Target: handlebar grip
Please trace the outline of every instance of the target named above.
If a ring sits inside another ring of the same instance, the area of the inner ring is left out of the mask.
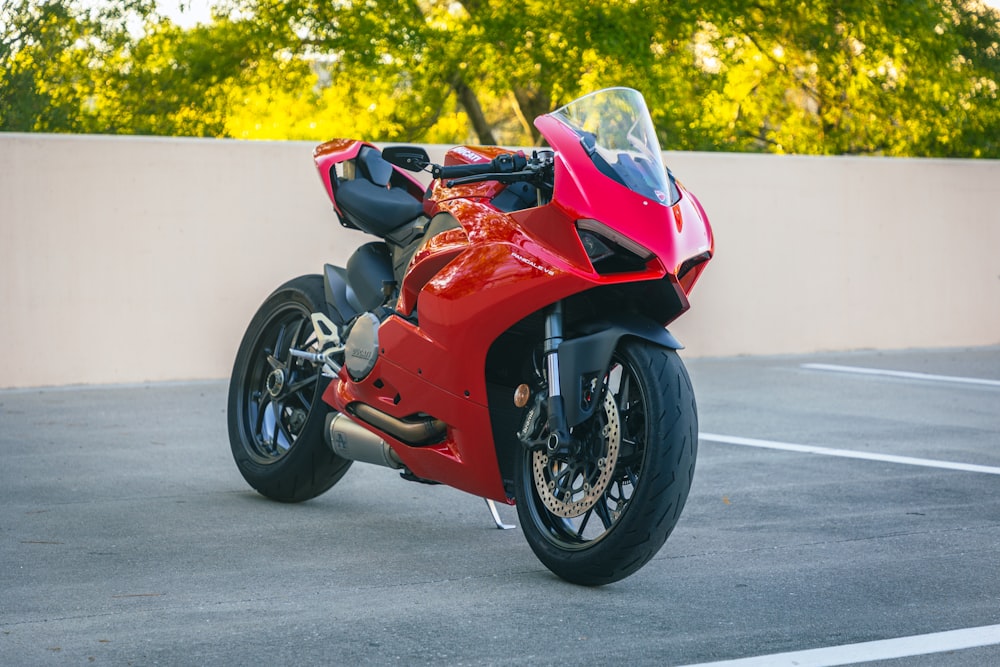
[[[456,178],[491,173],[495,171],[493,161],[473,164],[464,164],[438,167],[433,174],[434,177],[443,179],[446,178]]]
[[[436,167],[432,173],[435,178],[443,179],[456,178],[494,173],[510,173],[524,169],[528,162],[522,152],[516,153],[501,153],[489,162]]]

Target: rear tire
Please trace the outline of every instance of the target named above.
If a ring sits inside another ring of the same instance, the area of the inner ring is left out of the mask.
[[[638,339],[623,338],[613,356],[611,370],[605,381],[608,389],[603,409],[598,408],[594,416],[573,429],[574,439],[583,443],[582,452],[559,459],[537,451],[525,451],[520,456],[514,480],[518,514],[526,540],[542,563],[560,577],[576,584],[595,586],[618,581],[637,571],[658,552],[677,523],[691,487],[697,452],[698,427],[695,400],[688,374],[676,352]]]
[[[242,475],[251,486],[266,497],[283,502],[301,502],[327,492],[345,473],[352,462],[334,454],[326,444],[324,434],[325,416],[331,410],[321,399],[330,380],[316,363],[291,356],[289,349],[319,351],[311,320],[312,312],[325,312],[324,281],[318,274],[291,279],[271,294],[253,317],[238,350],[230,382],[228,402],[228,428],[233,457]]]

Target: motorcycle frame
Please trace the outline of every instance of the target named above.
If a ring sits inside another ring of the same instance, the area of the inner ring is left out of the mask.
[[[555,303],[565,303],[570,313],[600,310],[600,317],[574,315],[559,351],[562,393],[567,396],[570,427],[588,415],[578,407],[581,379],[588,373],[605,371],[617,341],[624,335],[638,336],[675,349],[681,346],[664,328],[689,308],[688,297],[714,250],[713,233],[699,201],[678,182],[679,200],[671,206],[652,201],[605,177],[587,156],[576,135],[554,116],[541,116],[535,123],[554,150],[554,193],[550,202],[520,211],[502,212],[489,203],[505,186],[495,181],[453,186],[436,179],[427,189],[402,169],[394,167],[393,183],[423,202],[426,216],[451,215],[459,226],[424,240],[405,273],[396,310],[378,328],[378,357],[370,374],[355,382],[343,368],[322,396],[326,403],[384,439],[413,476],[513,505],[509,471],[522,411],[513,407],[512,396],[487,383],[487,364],[503,363],[504,354],[498,342],[518,327],[537,320]],[[641,270],[601,275],[591,264],[576,226],[579,220],[593,220],[647,250],[650,256]],[[415,447],[355,417],[353,406],[361,402],[402,421],[432,416],[448,425],[442,441]],[[336,139],[317,148],[314,158],[325,188],[341,220],[345,219],[336,202],[336,166],[354,159],[366,142]],[[488,160],[503,151],[498,148],[460,147],[447,152],[445,165]],[[338,274],[326,268],[327,283]]]

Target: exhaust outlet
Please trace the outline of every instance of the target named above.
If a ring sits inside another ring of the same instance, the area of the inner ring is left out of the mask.
[[[382,438],[352,421],[341,413],[333,412],[327,416],[325,433],[327,444],[336,455],[346,459],[397,469],[404,467],[401,461]]]

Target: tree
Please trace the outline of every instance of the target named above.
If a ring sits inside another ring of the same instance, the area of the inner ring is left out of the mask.
[[[706,97],[700,127],[728,150],[768,150],[799,153],[974,156],[997,155],[1000,124],[997,99],[1000,29],[996,13],[977,2],[942,0],[824,1],[788,4],[774,0],[760,0],[747,9],[721,8],[705,24],[702,41],[712,63],[703,58],[701,68],[714,70],[722,84]]]
[[[668,11],[652,1],[611,0],[602,4],[546,2],[535,0],[441,2],[370,0],[362,2],[243,0],[228,6],[229,11],[248,17],[251,39],[313,62],[332,87],[342,86],[355,95],[357,81],[375,85],[373,74],[390,88],[391,117],[399,131],[383,139],[418,139],[440,122],[454,117],[457,106],[482,143],[532,143],[539,138],[530,120],[586,90],[641,77],[654,62],[655,27],[678,25],[684,17],[678,9]],[[350,98],[344,100],[346,108],[354,108]]]
[[[531,144],[539,141],[532,119],[591,90],[625,84],[644,92],[665,149],[1000,157],[1000,16],[977,0],[847,0],[839,1],[727,0],[706,4],[621,0],[587,3],[547,0],[226,0],[210,25],[184,30],[155,14],[149,0],[105,4],[98,12],[80,9],[82,0],[17,0],[0,12],[0,129],[314,139],[339,135],[381,140]]]
[[[242,27],[227,20],[218,20],[209,25],[184,30],[164,19],[156,18],[147,22],[143,36],[105,59],[98,70],[104,82],[88,120],[92,130],[97,132],[226,137],[232,91],[259,77],[259,67],[272,67],[267,72],[271,80],[279,79],[284,73],[270,54],[262,54],[243,38]],[[288,63],[293,71],[298,63]]]
[[[108,53],[122,48],[130,39],[127,28],[130,22],[142,20],[152,12],[152,0],[132,0],[86,9],[78,3],[65,0],[16,0],[0,7],[0,131],[32,131],[87,132],[86,112],[93,107],[95,95],[103,83],[95,75],[95,63],[101,62]]]
[[[311,57],[326,57],[331,82],[370,81],[373,70],[390,86],[394,132],[383,138],[406,140],[423,136],[453,100],[464,113],[481,143],[532,143],[539,139],[529,120],[582,93],[609,85],[631,85],[645,91],[666,148],[709,150],[766,150],[782,152],[843,154],[998,155],[998,26],[996,13],[974,0],[860,0],[787,3],[777,0],[719,2],[706,7],[638,0],[608,0],[600,4],[534,0],[389,1],[241,0],[236,6],[282,48]]]

